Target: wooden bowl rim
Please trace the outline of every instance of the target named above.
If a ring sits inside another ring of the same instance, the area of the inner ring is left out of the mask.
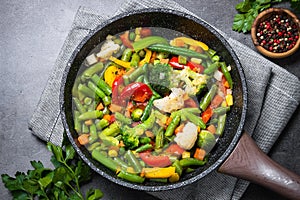
[[[271,52],[267,50],[261,46],[260,45],[257,40],[256,33],[257,25],[262,21],[273,14],[274,13],[286,13],[297,25],[298,23],[298,32],[300,37],[300,21],[294,13],[287,9],[281,8],[270,8],[266,10],[258,14],[258,15],[254,21],[251,28],[251,36],[253,43],[257,50],[267,57],[276,58],[282,58],[287,57],[291,55],[297,51],[300,45],[300,38],[297,41],[294,47],[286,52],[278,53]]]

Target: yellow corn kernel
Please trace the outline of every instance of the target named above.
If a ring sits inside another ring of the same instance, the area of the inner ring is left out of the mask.
[[[227,94],[225,98],[227,105],[229,106],[233,105],[233,96],[231,94]]]
[[[117,157],[118,156],[118,152],[114,149],[110,149],[108,152],[108,156],[111,157]]]
[[[182,158],[190,158],[190,152],[186,151],[185,150],[182,154]]]

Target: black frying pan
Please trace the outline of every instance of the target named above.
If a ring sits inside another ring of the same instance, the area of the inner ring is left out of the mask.
[[[120,185],[135,189],[147,191],[159,191],[173,189],[190,184],[204,177],[213,170],[218,170],[219,172],[229,174],[261,184],[277,191],[292,198],[300,198],[300,176],[287,171],[274,163],[261,152],[250,137],[243,131],[247,105],[247,89],[244,75],[238,59],[233,50],[227,42],[216,30],[206,23],[192,16],[176,11],[165,9],[145,9],[143,10],[135,11],[117,16],[101,24],[84,39],[73,53],[69,61],[70,65],[66,67],[62,81],[60,100],[63,122],[69,139],[79,155],[93,170],[111,181]],[[225,131],[212,152],[208,162],[205,166],[199,168],[192,173],[186,174],[182,176],[179,182],[173,183],[168,183],[146,182],[142,184],[134,184],[118,178],[114,173],[93,159],[88,151],[84,146],[80,146],[74,139],[78,136],[74,128],[72,112],[72,88],[79,69],[82,63],[91,50],[98,44],[105,39],[108,34],[113,35],[137,27],[161,27],[175,30],[183,33],[197,40],[202,41],[212,48],[216,50],[223,60],[233,68],[231,72],[234,84],[233,94],[234,100],[234,104],[231,110],[228,114],[227,118]],[[269,167],[274,167],[274,164],[277,169],[268,171]],[[249,160],[254,155],[255,159]]]

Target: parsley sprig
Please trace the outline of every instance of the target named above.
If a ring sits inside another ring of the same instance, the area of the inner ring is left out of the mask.
[[[300,11],[300,0],[244,0],[236,5],[235,7],[238,12],[239,13],[235,15],[234,20],[232,27],[233,31],[241,32],[245,33],[251,30],[251,27],[253,22],[258,14],[264,10],[273,6],[274,4],[286,1],[289,1],[292,9],[296,11]]]
[[[51,161],[54,166],[54,169],[49,168],[45,168],[41,161],[32,161],[30,162],[34,170],[28,170],[26,174],[23,172],[16,172],[15,177],[11,177],[7,174],[1,174],[2,180],[5,186],[11,193],[15,200],[32,200],[36,198],[46,200],[96,200],[101,198],[104,194],[98,189],[91,189],[86,192],[85,197],[82,193],[80,186],[91,179],[91,170],[85,163],[75,155],[75,151],[71,144],[64,141],[63,147],[56,146],[48,141],[47,147],[53,154],[51,158]]]

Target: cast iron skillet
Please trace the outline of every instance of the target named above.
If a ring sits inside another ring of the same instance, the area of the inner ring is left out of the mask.
[[[173,189],[190,184],[204,177],[214,170],[258,183],[274,190],[285,196],[292,198],[300,198],[300,177],[297,175],[281,167],[269,159],[266,155],[262,153],[248,134],[243,132],[243,127],[245,119],[247,104],[247,92],[245,78],[239,61],[233,50],[227,42],[216,30],[206,23],[192,16],[177,11],[166,9],[145,9],[123,14],[115,17],[101,24],[86,37],[79,45],[72,55],[66,68],[62,81],[60,101],[62,112],[62,119],[69,139],[79,155],[93,170],[111,181],[120,185],[135,189],[147,191],[159,191]],[[225,62],[232,66],[231,72],[234,84],[233,94],[234,100],[234,104],[228,115],[226,123],[226,128],[224,133],[211,153],[208,163],[204,166],[199,168],[194,172],[182,176],[179,182],[175,183],[168,183],[146,182],[142,184],[136,184],[125,181],[116,177],[115,173],[111,171],[96,161],[92,159],[91,155],[84,146],[80,146],[76,139],[78,135],[74,129],[72,111],[72,88],[78,71],[85,58],[94,47],[106,38],[108,34],[116,34],[137,27],[161,27],[175,30],[183,33],[195,39],[200,40],[207,44],[211,48],[215,49]]]

